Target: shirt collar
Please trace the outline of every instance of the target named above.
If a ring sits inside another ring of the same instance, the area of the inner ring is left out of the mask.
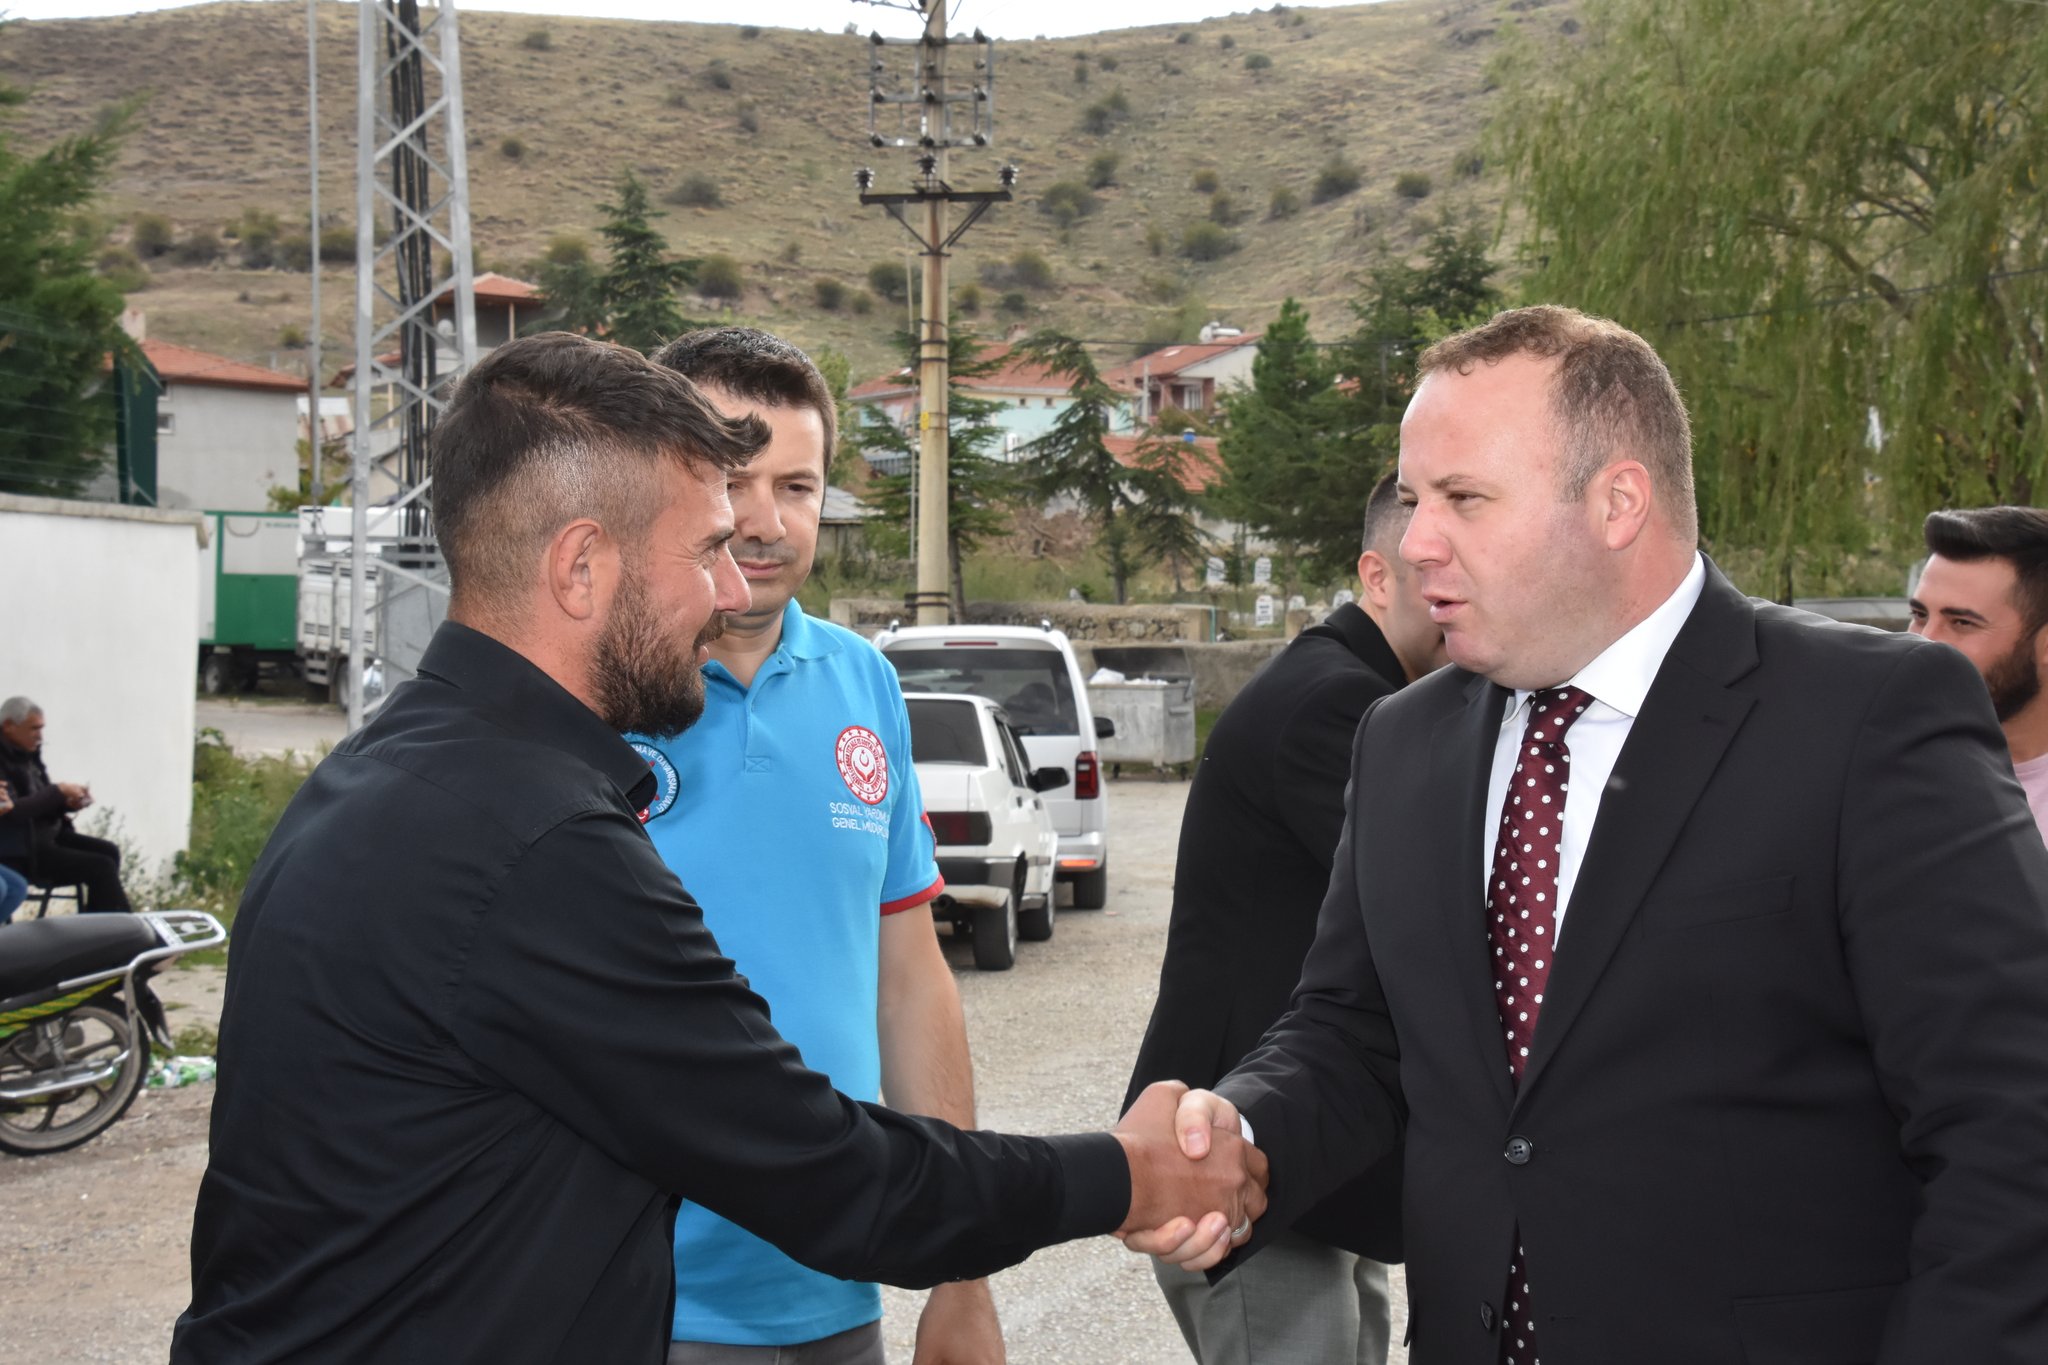
[[[1687,574],[1670,596],[1654,611],[1607,647],[1565,684],[1579,688],[1598,701],[1632,719],[1637,716],[1670,648],[1697,604],[1705,583],[1705,562],[1697,551]],[[1518,716],[1534,691],[1516,690],[1507,718]]]
[[[813,659],[836,653],[841,645],[833,633],[824,629],[804,612],[796,599],[792,598],[784,610],[780,647],[796,659]]]
[[[802,610],[795,598],[786,604],[782,617],[781,633],[775,650],[769,655],[755,675],[756,680],[787,671],[795,659],[810,660],[836,653],[841,646],[833,633],[822,628]],[[730,670],[720,660],[712,659],[704,665],[706,675],[725,685],[744,691]]]
[[[420,663],[419,673],[453,686],[509,730],[567,752],[607,777],[636,809],[645,806],[650,795],[637,790],[655,780],[646,760],[587,706],[526,657],[494,638],[456,621],[445,621],[436,631]]]

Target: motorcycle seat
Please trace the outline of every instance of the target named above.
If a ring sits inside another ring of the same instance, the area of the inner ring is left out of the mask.
[[[124,967],[139,954],[163,945],[149,922],[127,913],[97,913],[42,919],[19,924],[0,925],[0,1000],[49,990],[63,981]]]

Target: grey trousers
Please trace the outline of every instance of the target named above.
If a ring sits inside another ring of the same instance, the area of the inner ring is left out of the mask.
[[[1387,1365],[1391,1322],[1387,1267],[1356,1255],[1291,1233],[1265,1247],[1213,1288],[1204,1276],[1154,1261],[1155,1277],[1189,1347],[1199,1365]]]
[[[760,1346],[672,1341],[666,1365],[886,1365],[880,1321],[815,1341],[785,1346]]]

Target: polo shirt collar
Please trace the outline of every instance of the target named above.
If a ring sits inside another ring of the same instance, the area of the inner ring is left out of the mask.
[[[815,659],[839,652],[840,644],[832,632],[824,629],[804,612],[796,599],[792,598],[785,608],[782,625],[782,634],[779,648],[795,659]]]
[[[488,635],[450,619],[438,627],[421,660],[419,674],[453,685],[510,731],[570,753],[609,779],[636,809],[647,805],[655,779],[646,761],[590,708],[520,653]]]

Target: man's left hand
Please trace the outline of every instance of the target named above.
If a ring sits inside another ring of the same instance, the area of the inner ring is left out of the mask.
[[[986,1279],[941,1284],[932,1290],[918,1324],[912,1365],[1005,1365],[1005,1350],[995,1306]]]

